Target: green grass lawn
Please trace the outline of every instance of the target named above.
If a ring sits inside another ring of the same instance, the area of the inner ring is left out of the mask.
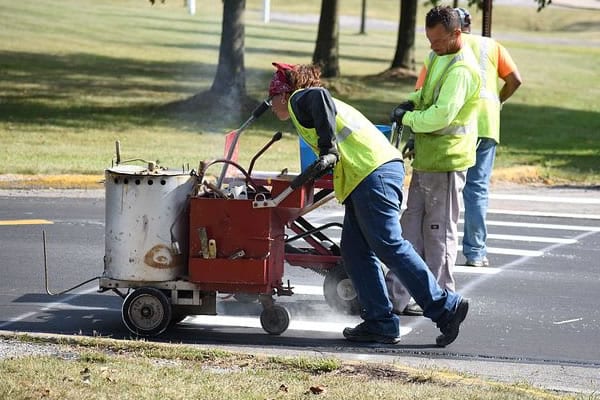
[[[143,0],[65,0],[58,2],[46,0],[4,1],[0,9],[2,18],[0,56],[0,174],[101,174],[114,158],[115,140],[121,141],[122,157],[158,160],[165,166],[197,165],[199,161],[223,156],[223,134],[239,127],[251,114],[233,115],[200,109],[189,112],[175,112],[166,105],[209,89],[215,73],[220,38],[222,2],[203,2],[196,16],[189,15],[180,0],[152,6]],[[496,175],[505,179],[546,181],[551,183],[600,184],[600,145],[596,137],[600,129],[600,73],[600,11],[579,11],[551,7],[539,13],[532,8],[494,6],[493,33],[506,45],[520,68],[525,84],[504,107],[502,118],[502,142],[498,152]],[[399,14],[398,2],[369,0],[367,34],[359,36],[357,27],[343,26],[340,37],[341,78],[327,82],[336,96],[356,106],[375,123],[387,123],[389,112],[413,88],[414,80],[383,80],[376,75],[388,68],[395,49],[397,31],[372,24],[375,17],[395,24]],[[246,68],[248,93],[258,101],[265,97],[272,70],[270,62],[276,60],[298,63],[311,62],[317,25],[277,22],[277,13],[318,14],[321,0],[295,2],[271,1],[273,21],[264,25],[260,9],[262,0],[248,0],[246,16]],[[242,134],[240,161],[244,166],[278,129],[284,132],[284,138],[261,157],[254,168],[260,170],[299,169],[298,142],[292,126],[267,113]],[[420,63],[429,50],[421,28],[425,7],[419,9],[416,60]],[[360,14],[360,0],[342,1],[340,14],[355,17]],[[533,176],[501,174],[524,166],[534,171]],[[480,25],[481,13],[474,12],[475,26]]]
[[[106,338],[83,338],[75,336],[50,337],[19,335],[3,335],[0,331],[0,338],[32,344],[51,346],[56,355],[39,355],[25,354],[0,360],[0,373],[3,378],[0,388],[0,398],[13,400],[30,399],[54,399],[69,400],[92,399],[167,399],[171,400],[206,399],[250,400],[259,399],[326,399],[330,400],[401,399],[423,400],[436,399],[461,400],[467,399],[490,400],[536,399],[553,400],[593,400],[599,397],[594,394],[572,394],[541,389],[522,382],[511,384],[482,379],[475,376],[453,372],[443,368],[411,368],[398,363],[380,363],[373,361],[345,361],[329,356],[269,356],[265,354],[247,354],[214,348],[169,343],[165,344],[130,340],[114,340]]]

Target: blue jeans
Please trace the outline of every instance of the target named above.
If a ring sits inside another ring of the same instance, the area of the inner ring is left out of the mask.
[[[487,255],[486,245],[487,235],[487,229],[485,221],[488,207],[489,185],[496,152],[496,143],[493,139],[483,138],[479,138],[476,154],[476,164],[468,169],[465,186],[463,190],[464,210],[464,222],[463,253],[468,260],[480,260]]]
[[[345,213],[341,241],[341,251],[346,271],[352,281],[362,308],[361,315],[369,332],[389,336],[399,336],[399,317],[392,313],[392,305],[389,299],[383,272],[381,266],[381,261],[396,274],[415,300],[424,309],[424,315],[441,326],[445,325],[453,314],[460,299],[459,295],[441,288],[425,263],[408,241],[403,238],[400,223],[400,208],[402,200],[402,186],[404,179],[404,164],[400,161],[392,161],[380,166],[362,181],[352,192],[345,202]]]

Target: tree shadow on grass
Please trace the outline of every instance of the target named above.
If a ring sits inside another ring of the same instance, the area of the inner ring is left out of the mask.
[[[117,129],[134,125],[143,126],[175,126],[183,130],[210,130],[220,126],[227,126],[244,118],[260,102],[246,95],[230,101],[216,101],[216,97],[207,89],[215,76],[215,65],[193,62],[167,62],[145,61],[84,54],[55,55],[5,51],[0,53],[1,66],[0,85],[1,89],[0,122],[48,125],[81,129],[93,127],[97,129]],[[245,74],[255,80],[258,75],[264,79],[265,72],[248,69]],[[164,103],[157,102],[156,98],[166,99]]]
[[[161,62],[82,54],[55,55],[4,51],[0,53],[0,123],[16,123],[84,129],[127,129],[133,126],[174,127],[183,131],[221,131],[232,126],[239,126],[248,119],[252,111],[262,100],[247,96],[217,101],[209,89],[215,75],[215,65],[195,62]],[[531,165],[554,165],[583,174],[600,174],[600,144],[596,136],[600,129],[600,119],[597,112],[507,103],[502,112],[502,131],[498,157],[500,161],[504,154],[526,155]],[[334,95],[354,106],[376,124],[388,124],[390,111],[407,97],[414,84],[414,76],[387,79],[381,76],[347,76],[327,83]],[[265,94],[271,74],[268,70],[247,68],[245,72],[247,84],[253,84],[257,92]],[[263,118],[256,121],[257,127],[269,130],[281,129],[281,123],[274,118]],[[375,90],[383,94],[376,98],[367,98],[364,94]]]

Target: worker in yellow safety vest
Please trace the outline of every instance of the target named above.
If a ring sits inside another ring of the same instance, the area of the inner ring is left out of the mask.
[[[344,267],[356,291],[363,322],[354,327],[346,327],[341,334],[349,341],[394,344],[400,340],[399,318],[393,311],[381,266],[383,262],[413,294],[416,301],[424,309],[424,315],[436,323],[441,333],[436,339],[436,345],[443,347],[453,342],[459,334],[459,328],[468,313],[469,301],[453,291],[442,289],[424,261],[403,236],[399,220],[404,176],[404,165],[401,154],[362,113],[353,107],[333,97],[320,81],[320,69],[314,65],[296,65],[273,63],[277,69],[270,83],[269,93],[273,113],[281,120],[290,120],[298,133],[316,154],[317,160],[291,182],[291,188],[299,187],[305,179],[311,179],[326,167],[333,168],[334,193],[345,209],[340,249]]]
[[[411,242],[443,287],[450,291],[456,290],[452,270],[457,257],[458,241],[458,222],[462,191],[465,183],[467,169],[475,164],[475,153],[477,137],[477,118],[478,102],[481,85],[478,63],[470,47],[466,45],[458,14],[452,7],[435,7],[426,15],[426,34],[431,46],[433,56],[429,58],[428,70],[422,87],[408,96],[408,101],[395,108],[392,113],[392,120],[411,130],[413,134],[403,149],[404,158],[414,158],[412,164],[413,170],[408,194],[407,207],[400,219],[405,238]],[[412,294],[393,274],[387,273],[386,281],[395,313],[416,315],[422,312],[417,303],[413,307],[414,313],[407,309]]]
[[[496,151],[496,147],[500,140],[500,111],[504,103],[519,87],[522,83],[522,79],[515,63],[507,50],[494,39],[477,35],[464,35],[467,42],[478,58],[482,83],[478,113],[478,140],[476,156],[476,164],[467,171],[467,177],[465,186],[463,190],[464,210],[464,232],[462,246],[466,265],[474,267],[485,267],[489,266],[486,243],[487,237],[486,216],[488,205],[489,187]],[[469,12],[459,7],[457,11],[461,17],[462,27],[464,32],[470,33],[471,19]],[[499,78],[505,83],[499,89]]]
[[[465,265],[475,267],[485,267],[489,266],[486,243],[487,237],[486,216],[488,204],[489,186],[496,153],[496,147],[500,140],[500,111],[504,103],[512,96],[522,83],[521,76],[515,63],[507,49],[492,38],[471,34],[464,36],[464,40],[472,49],[478,60],[482,85],[480,93],[480,101],[478,109],[478,138],[476,158],[476,164],[467,171],[467,180],[463,190],[464,214],[463,254],[466,260]],[[471,33],[471,16],[467,9],[461,8],[455,8],[461,19],[461,28],[464,33]],[[427,72],[428,59],[422,69],[416,84],[416,89],[422,88]],[[499,88],[499,77],[503,82],[503,86]],[[436,55],[431,53],[430,58]]]

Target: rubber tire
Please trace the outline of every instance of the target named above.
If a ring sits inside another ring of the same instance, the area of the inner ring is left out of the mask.
[[[137,336],[151,337],[159,335],[165,331],[171,322],[172,316],[172,310],[168,297],[161,291],[151,287],[141,287],[128,294],[124,301],[122,308],[122,319],[125,325],[130,332]]]
[[[272,335],[279,335],[283,333],[289,327],[290,319],[290,315],[289,311],[285,308],[278,305],[274,305],[268,308],[264,308],[260,316],[260,320],[262,328],[268,333]]]
[[[323,287],[324,296],[327,303],[334,310],[350,315],[360,315],[361,307],[352,283],[346,272],[342,263],[340,263],[333,268],[329,270],[325,276]]]

